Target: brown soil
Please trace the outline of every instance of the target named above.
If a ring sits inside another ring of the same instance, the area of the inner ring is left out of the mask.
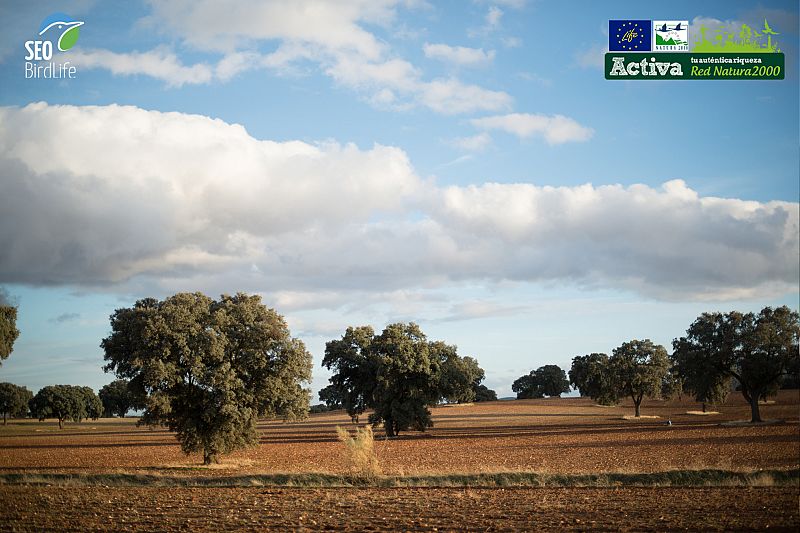
[[[464,473],[527,471],[558,473],[651,472],[678,469],[720,468],[730,470],[785,469],[800,467],[799,391],[782,391],[775,403],[761,407],[762,418],[785,420],[783,424],[726,426],[722,422],[749,419],[749,408],[738,393],[732,394],[714,417],[696,417],[685,412],[698,406],[691,402],[645,402],[641,414],[660,416],[656,419],[623,420],[632,410],[631,406],[597,407],[591,400],[574,398],[477,403],[473,405],[433,408],[434,428],[425,433],[409,432],[389,441],[381,438],[375,444],[382,470],[387,474]],[[218,468],[202,468],[199,454],[184,456],[171,432],[136,427],[134,419],[104,419],[68,425],[59,431],[56,422],[14,421],[0,428],[0,472],[81,472],[88,473],[165,470],[171,474],[212,475],[289,472],[343,473],[347,470],[335,430],[336,426],[353,427],[345,413],[337,412],[314,415],[302,423],[261,422],[261,443],[257,447],[226,456]]]
[[[675,529],[776,530],[796,531],[800,525],[797,502],[800,492],[797,488],[600,488],[466,489],[447,488],[425,489],[376,489],[142,488],[32,487],[0,486],[0,529],[23,531],[113,530],[118,531],[219,531],[235,529],[258,530],[511,530],[671,530]]]
[[[733,487],[491,488],[187,488],[0,485],[0,530],[24,531],[159,530],[386,530],[565,530],[776,529],[797,531],[799,487]],[[739,395],[732,395],[713,418],[685,414],[698,406],[690,402],[647,402],[642,414],[660,416],[656,419],[623,420],[632,406],[600,407],[585,399],[555,399],[482,403],[433,409],[434,428],[426,433],[404,433],[400,438],[375,442],[382,469],[386,474],[465,473],[528,471],[557,473],[650,472],[678,469],[718,468],[731,470],[790,469],[800,468],[800,396],[797,391],[782,391],[775,404],[762,406],[762,418],[786,421],[777,425],[719,425],[749,418],[749,408]],[[14,421],[0,428],[0,473],[70,472],[91,473],[142,472],[196,477],[295,472],[345,473],[341,444],[336,440],[336,425],[350,426],[349,417],[340,412],[315,415],[301,423],[261,422],[260,446],[224,457],[222,466],[203,468],[199,455],[184,456],[171,432],[135,427],[135,419],[106,419],[69,425],[59,431],[56,422]]]

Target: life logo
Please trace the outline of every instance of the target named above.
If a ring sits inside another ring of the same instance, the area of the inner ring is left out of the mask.
[[[69,60],[62,63],[51,62],[55,49],[61,52],[66,52],[76,44],[80,35],[80,27],[84,25],[84,21],[79,21],[64,13],[54,13],[43,19],[37,35],[43,39],[25,41],[24,46],[26,51],[25,60],[25,78],[74,78],[76,73],[76,67],[70,65]],[[43,66],[40,62],[47,62]]]

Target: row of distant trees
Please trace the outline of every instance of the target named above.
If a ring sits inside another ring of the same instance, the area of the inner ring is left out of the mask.
[[[65,421],[80,422],[84,419],[97,419],[102,416],[125,416],[130,410],[142,408],[143,403],[130,388],[125,380],[116,380],[101,389],[97,395],[91,387],[67,385],[54,385],[43,387],[34,395],[28,388],[10,383],[0,383],[0,411],[3,417],[3,424],[7,425],[7,418],[23,418],[28,416],[42,420],[50,418],[57,419],[61,429]]]
[[[101,341],[107,370],[122,380],[108,386],[129,397],[116,407],[107,402],[104,411],[124,414],[130,407],[143,410],[138,425],[165,426],[174,431],[185,453],[202,452],[205,464],[217,461],[218,455],[257,443],[256,421],[261,417],[303,418],[309,411],[310,391],[302,385],[311,379],[311,357],[301,340],[292,338],[282,316],[262,304],[259,296],[240,294],[213,299],[200,293],[180,293],[162,300],[150,298],[137,301],[132,307],[117,309],[111,317],[111,334]],[[642,398],[662,393],[665,383],[677,384],[708,402],[735,378],[753,408],[753,421],[760,420],[757,401],[775,389],[786,374],[798,371],[798,314],[786,308],[767,308],[758,313],[703,314],[674,345],[673,355],[649,341],[631,341],[614,350],[611,357],[600,354],[576,357],[569,375],[574,385],[584,394],[606,403],[628,396],[634,400],[637,415]],[[343,407],[354,419],[370,409],[369,423],[383,426],[388,437],[410,429],[424,430],[432,425],[429,407],[441,402],[465,402],[496,398],[496,394],[482,385],[484,373],[474,358],[458,356],[456,346],[428,339],[416,323],[390,324],[378,335],[368,326],[347,329],[341,338],[327,342],[323,365],[334,373],[322,395],[327,407]],[[84,388],[51,385],[26,402],[32,416],[77,420],[93,416]],[[549,364],[516,381],[513,389],[522,397],[560,394],[570,388],[563,371]],[[0,360],[6,358],[18,333],[12,320],[0,320]]]
[[[605,405],[615,405],[621,398],[628,397],[633,401],[636,417],[640,416],[640,404],[645,397],[669,398],[687,392],[704,405],[721,403],[735,384],[751,406],[751,421],[761,421],[759,401],[776,392],[787,377],[795,381],[800,371],[800,357],[798,353],[798,337],[800,333],[800,316],[785,306],[777,308],[766,307],[758,313],[704,313],[689,326],[685,336],[673,340],[673,353],[647,339],[630,341],[613,350],[612,355],[597,353],[574,357],[568,379],[564,371],[555,365],[546,365],[516,380],[512,387],[518,398],[537,398],[545,396],[557,396],[570,391],[570,384],[579,390],[582,396],[588,396]]]

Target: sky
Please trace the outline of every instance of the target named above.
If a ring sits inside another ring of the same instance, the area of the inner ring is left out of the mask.
[[[18,306],[20,336],[0,371],[0,379],[36,389],[59,382],[99,388],[115,378],[104,372],[100,340],[110,333],[109,314],[140,299],[196,290],[207,294],[256,293],[286,318],[293,336],[303,339],[314,358],[313,402],[330,375],[321,366],[326,341],[341,337],[347,327],[417,321],[430,339],[458,345],[459,354],[476,357],[486,372],[485,385],[508,397],[515,378],[548,363],[568,370],[573,356],[610,351],[627,340],[648,338],[668,348],[701,312],[800,306],[798,2],[675,1],[670,3],[507,0],[190,1],[100,2],[0,2],[0,273],[0,295]],[[602,65],[609,18],[689,20],[691,41],[698,28],[760,27],[767,18],[786,57],[785,81],[606,81]],[[73,79],[27,79],[24,42],[37,39],[41,22],[56,11],[83,22],[76,45],[51,59],[77,68]]]

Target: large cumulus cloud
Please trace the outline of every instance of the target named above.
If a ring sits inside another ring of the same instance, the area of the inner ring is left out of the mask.
[[[155,112],[124,106],[90,107],[51,106],[40,104],[0,110],[0,154],[4,193],[0,198],[0,242],[7,252],[0,259],[0,276],[8,281],[31,283],[113,283],[138,275],[192,270],[205,271],[219,269],[249,258],[255,245],[265,255],[264,240],[276,235],[309,232],[322,223],[328,228],[367,219],[372,213],[396,211],[419,184],[403,151],[378,145],[365,152],[351,145],[262,142],[251,137],[243,127],[195,115]]]
[[[628,289],[659,298],[740,298],[796,290],[798,275],[798,204],[701,197],[679,179],[657,188],[611,186],[543,187],[527,184],[488,184],[442,188],[417,176],[403,150],[377,145],[367,149],[334,143],[276,142],[254,139],[243,127],[201,116],[150,111],[126,106],[81,107],[40,104],[0,109],[0,250],[0,282],[128,287],[138,284],[174,289],[285,291],[289,294],[336,294],[349,291],[388,291],[446,285],[455,281],[550,281]]]

